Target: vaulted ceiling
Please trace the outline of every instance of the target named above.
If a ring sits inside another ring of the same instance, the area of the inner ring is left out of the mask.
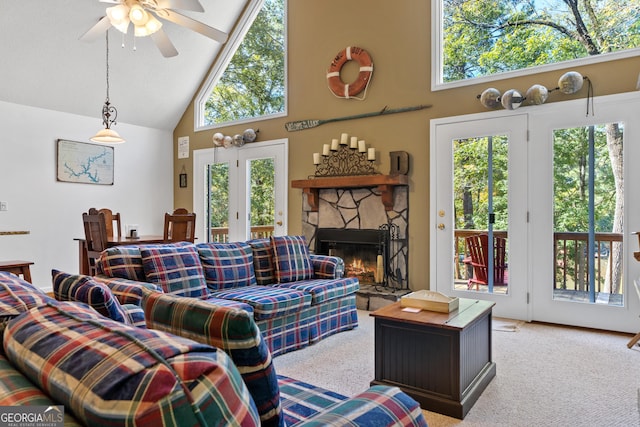
[[[9,102],[93,117],[100,123],[100,114],[106,95],[106,59],[105,36],[89,44],[78,39],[101,18],[110,4],[92,0],[0,0],[0,100]],[[135,51],[132,30],[125,36],[114,28],[109,29],[110,65],[110,101],[118,110],[117,122],[169,130],[174,129],[223,45],[197,33],[164,20],[164,30],[179,52],[176,57],[164,58],[150,38],[135,38]],[[179,12],[230,34],[249,0],[200,0],[206,12]]]

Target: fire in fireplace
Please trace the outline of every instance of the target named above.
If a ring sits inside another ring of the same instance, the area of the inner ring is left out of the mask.
[[[386,287],[389,256],[389,243],[390,235],[388,227],[374,230],[370,229],[342,229],[321,228],[317,229],[315,253],[341,257],[345,264],[345,277],[357,277],[361,284],[375,285],[380,284]]]

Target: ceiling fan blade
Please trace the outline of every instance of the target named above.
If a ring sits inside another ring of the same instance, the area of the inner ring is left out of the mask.
[[[111,27],[111,23],[108,17],[105,16],[99,20],[97,24],[92,27],[80,37],[80,41],[91,42],[95,40],[102,35]]]
[[[221,43],[227,42],[228,34],[205,24],[178,13],[171,10],[165,9],[158,15],[167,20],[192,30]]]
[[[199,0],[156,0],[159,9],[171,9],[186,10],[198,12],[204,12],[204,9]]]
[[[120,0],[100,0],[98,1],[104,3],[119,4],[123,2]]]
[[[154,33],[150,36],[164,57],[173,57],[179,55],[177,50],[164,31],[161,29]]]

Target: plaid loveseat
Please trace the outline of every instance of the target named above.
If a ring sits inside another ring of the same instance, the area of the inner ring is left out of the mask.
[[[263,426],[398,426],[419,426],[426,425],[419,405],[410,397],[395,387],[375,386],[351,398],[287,377],[277,375],[267,346],[253,318],[245,311],[229,307],[216,306],[203,301],[154,292],[145,291],[142,304],[150,328],[175,334],[222,349],[228,353],[238,368],[256,404]]]
[[[273,356],[301,348],[335,333],[355,328],[357,324],[356,295],[359,285],[357,278],[343,277],[344,262],[338,257],[310,254],[304,236],[281,236],[235,243],[181,243],[161,245],[120,246],[107,249],[98,261],[99,274],[95,278],[106,284],[122,303],[134,303],[140,305],[144,288],[177,296],[195,298],[217,305],[241,309],[251,313]]]

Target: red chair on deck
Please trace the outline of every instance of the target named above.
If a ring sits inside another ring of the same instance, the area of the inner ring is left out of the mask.
[[[479,290],[479,285],[488,285],[488,234],[481,234],[466,237],[466,244],[469,255],[468,261],[473,268],[473,276],[468,279],[468,289],[471,289],[475,283],[476,290]],[[505,259],[506,251],[506,238],[494,237],[494,265],[493,286],[507,286],[506,273],[506,263]]]

